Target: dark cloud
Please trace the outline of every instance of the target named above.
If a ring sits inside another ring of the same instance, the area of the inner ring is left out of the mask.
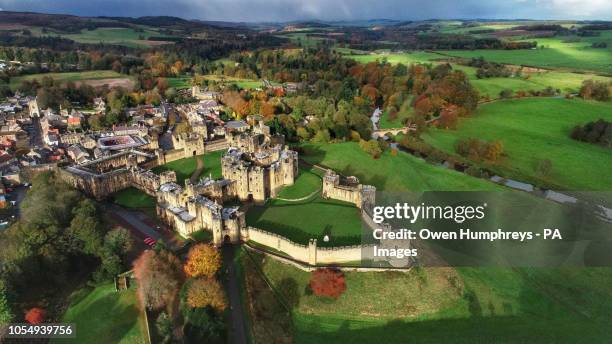
[[[140,16],[169,15],[192,19],[236,21],[286,21],[306,19],[339,20],[382,18],[396,19],[465,18],[495,18],[504,19],[521,18],[544,19],[603,19],[607,20],[612,18],[612,1],[606,0],[439,0],[275,0],[88,0],[0,0],[0,8],[6,10],[57,13],[65,13],[88,16]]]

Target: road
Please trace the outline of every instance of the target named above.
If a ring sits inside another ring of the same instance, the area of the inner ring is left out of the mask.
[[[229,334],[230,338],[230,343],[239,344],[247,344],[247,335],[246,331],[247,327],[243,311],[242,301],[239,284],[240,285],[239,277],[234,265],[234,259],[237,246],[229,244],[223,246],[222,252],[224,264],[227,269],[226,277],[227,279],[227,290],[230,306],[230,330]]]

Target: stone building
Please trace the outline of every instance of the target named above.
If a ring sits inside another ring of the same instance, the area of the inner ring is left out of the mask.
[[[264,134],[263,127],[259,126],[248,132],[228,132],[228,142],[230,147],[222,159],[222,174],[224,178],[236,182],[237,198],[242,201],[252,201],[261,204],[268,198],[276,196],[282,187],[293,184],[298,174],[298,157],[297,152],[290,150],[282,144],[283,140],[279,137],[275,137]]]
[[[366,185],[360,184],[358,178],[353,176],[347,177],[342,177],[331,170],[327,170],[323,180],[322,197],[340,200],[352,203],[361,209],[367,208],[375,204],[376,188],[371,185]]]

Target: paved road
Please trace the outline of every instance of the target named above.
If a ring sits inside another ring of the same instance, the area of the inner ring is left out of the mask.
[[[158,241],[161,237],[160,233],[158,232],[151,226],[142,221],[138,216],[130,211],[123,208],[115,205],[111,205],[111,211],[122,220],[129,224],[133,228],[139,231],[143,236],[152,238]]]
[[[233,263],[237,246],[228,244],[225,244],[222,251],[224,264],[227,268],[227,290],[230,306],[230,329],[229,333],[230,339],[230,343],[239,344],[246,344],[247,342],[246,323],[243,311],[242,301],[239,284],[240,283],[238,274]]]

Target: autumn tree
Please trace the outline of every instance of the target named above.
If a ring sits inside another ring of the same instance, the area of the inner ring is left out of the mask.
[[[373,158],[378,159],[382,153],[382,149],[381,149],[379,144],[378,141],[374,140],[361,140],[359,144],[363,151],[365,152]]]
[[[170,305],[174,302],[176,296],[183,278],[180,262],[174,255],[166,251],[157,252],[153,250],[147,250],[134,262],[134,273],[135,277],[138,282],[138,294],[142,305],[148,309],[153,310],[158,310]]]
[[[46,311],[43,309],[38,307],[34,307],[29,310],[25,315],[25,319],[28,323],[33,324],[38,324],[44,322],[46,317]]]
[[[190,249],[188,255],[187,260],[184,266],[184,270],[187,275],[191,277],[212,277],[217,273],[221,266],[221,256],[218,249],[211,245],[205,244],[197,244]]]
[[[187,299],[189,306],[196,308],[203,308],[209,306],[211,307],[220,313],[226,308],[227,304],[225,295],[220,283],[213,278],[198,278],[189,285]]]
[[[319,268],[312,273],[311,279],[309,285],[310,288],[315,295],[328,297],[336,299],[346,291],[346,284],[344,275],[340,270],[329,268]]]

